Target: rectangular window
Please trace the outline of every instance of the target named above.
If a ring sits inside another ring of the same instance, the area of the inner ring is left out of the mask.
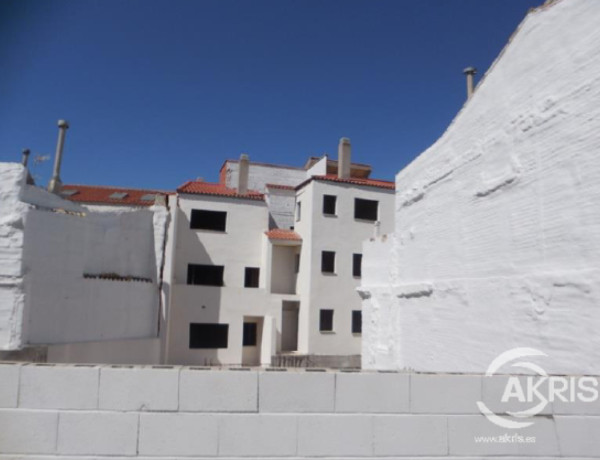
[[[243,322],[243,346],[257,346],[257,323],[251,322]]]
[[[202,323],[190,323],[189,338],[189,349],[205,349],[228,348],[228,324]]]
[[[299,273],[300,263],[300,254],[298,253],[299,254],[295,254],[295,272],[296,274]]]
[[[251,288],[259,288],[259,277],[260,269],[255,267],[245,267],[245,282],[243,286]]]
[[[336,196],[330,195],[324,195],[323,198],[323,214],[326,215],[335,216],[336,214]]]
[[[335,273],[335,252],[331,251],[322,251],[322,261],[321,268],[323,273]]]
[[[320,315],[319,330],[322,332],[329,332],[333,331],[333,316],[334,310],[328,309],[320,309]]]
[[[357,253],[353,254],[353,276],[356,277],[361,277],[362,275],[362,254],[355,254]]]
[[[296,206],[296,220],[297,222],[301,220],[301,202],[298,202]]]
[[[362,332],[362,311],[358,310],[354,310],[353,312],[352,310],[352,333],[357,334],[361,334]]]
[[[224,284],[223,280],[224,266],[193,264],[188,264],[187,283],[189,285],[223,286]]]
[[[198,229],[220,231],[224,232],[226,229],[226,221],[227,213],[219,211],[201,210],[194,209],[191,211],[190,228],[193,229]]]
[[[355,210],[354,215],[355,219],[359,219],[373,221],[378,221],[378,201],[355,198]]]

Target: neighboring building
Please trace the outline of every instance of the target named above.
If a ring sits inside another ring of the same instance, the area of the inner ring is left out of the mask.
[[[549,355],[540,364],[549,374],[600,374],[600,211],[600,2],[584,0],[552,1],[530,12],[456,118],[440,139],[397,175],[396,225],[393,237],[365,244],[365,264],[369,269],[362,287],[364,302],[363,368],[413,370],[429,372],[483,373],[499,354],[516,347],[533,347]]]
[[[247,157],[226,161],[221,170],[220,183],[188,182],[177,189],[177,195],[170,197],[169,207],[173,210],[170,232],[174,237],[168,242],[165,278],[171,284],[165,362],[184,364],[225,364],[264,365],[272,362],[299,365],[360,366],[361,304],[356,288],[360,283],[362,241],[374,235],[379,227],[384,231],[392,230],[394,183],[369,179],[370,166],[350,163],[350,142],[344,138],[340,144],[342,166],[338,175],[338,162],[322,158],[311,158],[303,168],[298,168],[250,162]]]
[[[154,201],[118,210],[102,209],[100,213],[96,205],[87,207],[73,202],[84,196],[105,193],[105,189],[77,186],[77,193],[71,194],[72,187],[62,186],[62,194],[73,201],[68,201],[33,184],[24,165],[2,162],[0,169],[0,325],[0,359],[46,360],[56,362],[157,363],[160,359],[159,323],[164,302],[161,281],[168,212],[165,205],[154,205]],[[103,201],[98,197],[87,201],[98,204]],[[114,208],[110,198],[106,203]]]

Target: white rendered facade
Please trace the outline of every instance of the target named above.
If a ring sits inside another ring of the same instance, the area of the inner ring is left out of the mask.
[[[288,358],[313,356],[311,363],[321,363],[318,357],[326,357],[331,365],[345,362],[342,357],[354,357],[353,364],[358,365],[361,348],[361,334],[352,332],[352,311],[360,312],[361,300],[356,290],[361,280],[353,275],[353,254],[361,254],[362,241],[374,235],[375,220],[366,221],[354,218],[354,198],[377,201],[377,219],[383,232],[393,228],[393,184],[363,179],[338,180],[336,176],[325,176],[328,159],[324,158],[303,169],[250,163],[248,183],[252,196],[234,193],[238,170],[237,161],[226,162],[220,184],[193,183],[200,191],[189,191],[184,184],[170,200],[172,220],[169,232],[174,236],[167,245],[165,279],[171,286],[164,359],[167,363],[206,365],[270,365],[275,354]],[[226,212],[224,231],[192,228],[192,212]],[[222,267],[222,286],[197,285],[193,275],[198,265]],[[227,331],[226,343],[203,344],[196,349],[195,338],[198,327]],[[335,251],[335,274],[321,272],[321,251]],[[320,331],[321,309],[333,310],[332,329]],[[323,194],[336,197],[335,215],[323,215]],[[245,287],[246,268],[259,270],[258,287]],[[244,345],[244,328],[254,329],[255,337]],[[336,163],[329,160],[330,171]],[[302,215],[298,220],[298,206]]]

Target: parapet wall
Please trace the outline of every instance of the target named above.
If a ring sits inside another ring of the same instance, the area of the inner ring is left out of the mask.
[[[273,369],[255,370],[157,366],[152,367],[32,364],[0,364],[0,458],[109,458],[122,457],[159,458],[300,458],[481,457],[596,457],[600,451],[600,403],[555,403],[532,419],[533,426],[518,430],[499,428],[480,414],[476,402],[482,400],[495,412],[506,376],[419,374],[388,372],[344,372]],[[492,436],[504,436],[503,441],[490,442]]]

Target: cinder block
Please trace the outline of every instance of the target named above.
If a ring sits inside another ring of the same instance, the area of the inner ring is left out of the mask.
[[[103,367],[100,372],[99,409],[123,410],[172,411],[177,410],[178,404],[179,368],[143,368],[139,367],[129,368],[123,368]]]
[[[554,414],[563,415],[600,415],[600,397],[594,397],[595,395],[587,391],[582,395],[588,398],[593,398],[594,400],[589,402],[581,400],[579,396],[576,393],[575,400],[571,402],[569,397],[567,402],[563,401],[559,398],[555,398],[555,400],[552,404]],[[600,379],[593,377],[577,377],[578,380],[580,378],[591,379],[596,382],[595,390],[600,393]],[[575,383],[575,387],[579,393],[578,383]],[[590,383],[586,381],[585,385],[589,387]]]
[[[256,412],[258,405],[258,374],[253,371],[205,370],[182,369],[180,375],[179,407],[180,411],[223,412]]]
[[[409,375],[398,373],[345,373],[341,372],[336,374],[335,391],[335,412],[385,413],[405,413],[409,411]]]
[[[219,424],[219,455],[242,456],[296,456],[296,440],[297,426],[296,417],[291,415],[249,414],[231,414],[221,416]]]
[[[99,368],[95,367],[58,366],[52,365],[46,366],[32,365],[26,365],[21,368],[20,390],[19,397],[19,407],[41,409],[96,409],[98,402],[98,390]]]
[[[339,457],[350,456],[369,456],[373,455],[372,442],[372,417],[367,415],[327,414],[329,415],[298,415],[298,456],[335,456]]]
[[[132,455],[136,454],[139,415],[134,413],[83,412],[62,412],[59,417],[58,438],[58,453],[62,454],[115,455]]]
[[[396,455],[400,456],[409,455],[419,456],[430,455],[447,455],[448,445],[447,420],[445,416],[425,415],[379,415],[373,417],[374,456],[380,456]]]
[[[335,374],[330,372],[311,372],[311,373],[292,371],[288,372],[259,372],[259,412],[334,412],[334,400]]]
[[[139,455],[164,456],[193,456],[216,455],[218,446],[218,415],[210,414],[173,414],[145,413],[140,415]]]
[[[572,456],[593,457],[597,458],[600,454],[600,438],[598,435],[600,432],[600,417],[588,416],[556,416],[555,419],[560,451],[563,456]]]
[[[519,376],[495,375],[488,377],[482,377],[482,402],[492,411],[497,414],[504,414],[508,412],[517,412],[529,409],[536,405],[540,401],[528,402],[520,402],[515,398],[511,398],[506,402],[502,402],[502,397],[506,389],[510,379],[517,379],[526,394],[527,390],[527,378],[537,378],[537,376]],[[539,413],[544,414],[552,414],[552,403],[548,403],[544,409]]]
[[[448,416],[449,454],[459,456],[480,456],[497,455],[502,456],[511,455],[515,456],[528,455],[536,456],[545,455],[559,455],[559,449],[553,420],[545,415],[526,419],[520,421],[532,421],[533,425],[515,430],[511,430],[497,426],[489,421],[484,416],[468,415]]]
[[[17,364],[7,364],[3,365],[0,365],[0,407],[5,408],[13,408],[17,406],[19,379],[19,374],[21,366]]]
[[[482,384],[480,376],[472,375],[417,374],[411,374],[410,379],[410,410],[414,413],[447,414],[480,414],[477,404],[481,399],[482,395],[481,388]]]
[[[47,411],[43,412],[24,410],[0,410],[0,453],[5,454],[17,453],[26,454],[34,453],[43,454],[53,454],[56,450],[56,435],[58,420],[58,413]]]

